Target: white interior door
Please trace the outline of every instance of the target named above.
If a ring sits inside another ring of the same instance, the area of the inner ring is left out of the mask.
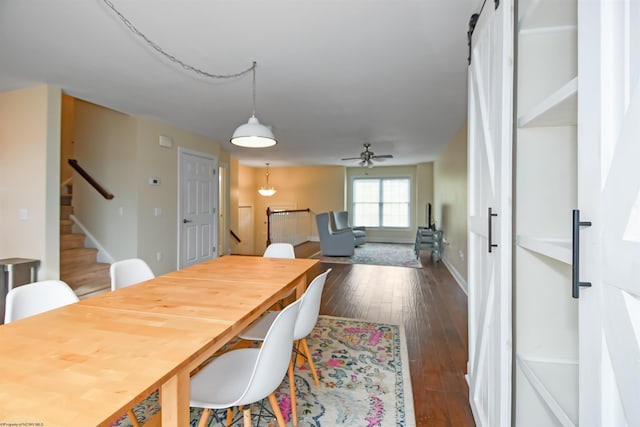
[[[581,280],[592,282],[591,288],[580,288],[579,312],[580,316],[580,426],[640,426],[640,291],[640,133],[640,1],[636,0],[579,1],[580,84],[579,89],[579,203],[582,219],[593,224],[581,231]]]
[[[218,220],[217,215],[218,195],[217,162],[215,157],[200,153],[192,152],[181,149],[180,153],[179,218],[180,249],[179,260],[179,267],[183,268],[192,265],[217,257],[217,239],[218,231],[217,226]]]
[[[468,296],[469,318],[469,360],[468,365],[469,397],[476,424],[482,427],[510,426],[511,412],[511,193],[512,108],[513,72],[513,2],[502,0],[496,10],[493,2],[487,2],[474,31],[472,39],[471,63],[469,68],[468,123],[469,259],[469,289]]]

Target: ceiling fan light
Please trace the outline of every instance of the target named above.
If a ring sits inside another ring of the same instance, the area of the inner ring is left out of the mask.
[[[271,130],[266,126],[261,124],[253,114],[246,124],[240,125],[235,131],[230,141],[233,144],[237,146],[249,148],[264,148],[274,146],[277,142]]]

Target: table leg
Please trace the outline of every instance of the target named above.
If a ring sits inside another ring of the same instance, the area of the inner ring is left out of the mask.
[[[190,377],[186,369],[179,372],[174,376],[170,378],[161,386],[161,392],[162,426],[169,427],[188,427],[190,423],[189,416],[190,391],[189,384]]]
[[[296,297],[297,299],[301,297],[303,297],[302,296],[306,290],[307,284],[307,280],[306,273],[305,275],[301,277],[297,280],[296,287]]]

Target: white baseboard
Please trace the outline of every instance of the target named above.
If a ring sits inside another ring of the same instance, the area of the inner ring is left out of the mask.
[[[446,257],[441,260],[452,276],[464,293],[468,296],[467,289],[467,283],[466,281],[458,271],[454,268],[452,264],[447,261]]]
[[[73,228],[76,228],[85,235],[85,246],[98,249],[97,261],[101,263],[107,263],[112,264],[115,260],[104,248],[90,232],[75,215],[70,215],[70,219],[74,222]]]

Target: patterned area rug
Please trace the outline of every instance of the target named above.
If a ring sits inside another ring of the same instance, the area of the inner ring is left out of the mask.
[[[388,426],[405,427],[415,427],[415,419],[404,330],[399,325],[373,323],[354,319],[320,316],[317,325],[307,340],[320,378],[321,386],[317,388],[307,365],[295,368],[299,426],[329,427],[342,426],[384,427]],[[155,393],[134,409],[140,421],[144,422],[158,410],[158,395]],[[288,384],[286,377],[276,394],[287,425],[292,425]],[[264,415],[259,419],[254,417],[253,426],[260,427],[278,424],[272,416]],[[225,412],[221,411],[216,414],[218,420],[211,418],[209,426],[225,426]],[[191,408],[191,425],[196,427],[201,409]],[[113,425],[123,427],[132,425],[124,417]],[[231,424],[235,427],[242,427],[242,418]],[[259,413],[259,404],[252,407],[254,414]]]
[[[322,256],[320,252],[310,258],[319,259],[323,262],[332,263],[364,264],[390,266],[397,266],[417,268],[423,268],[420,259],[416,257],[413,244],[368,243],[355,248],[355,254],[351,257],[336,257]]]

